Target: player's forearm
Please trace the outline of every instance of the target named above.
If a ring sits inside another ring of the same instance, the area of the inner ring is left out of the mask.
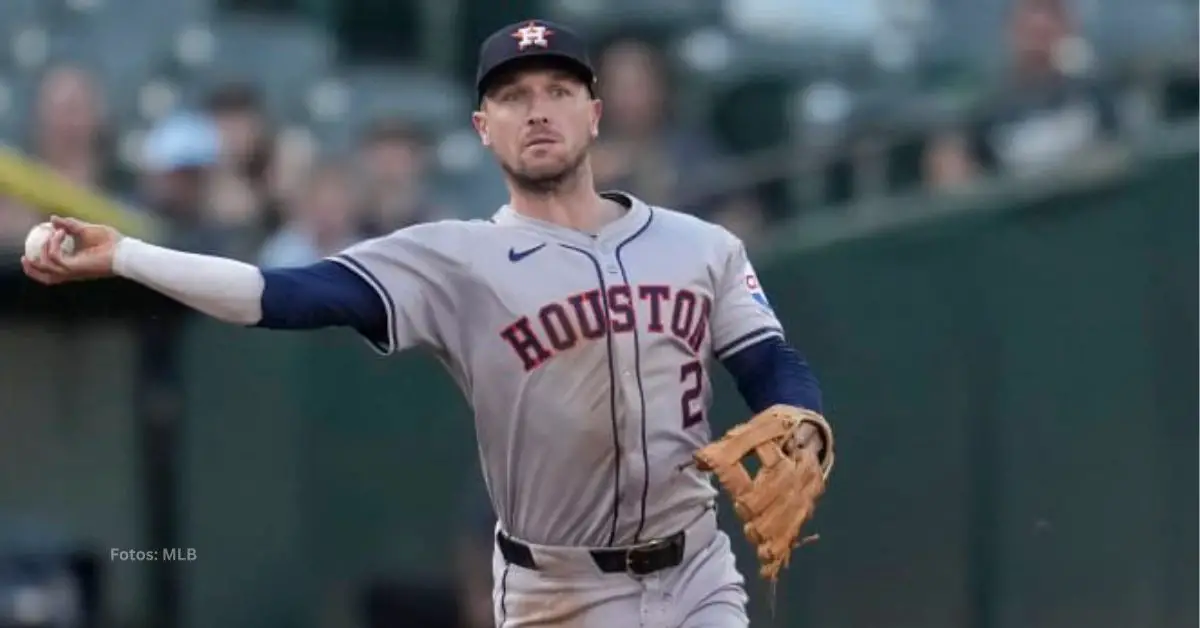
[[[257,267],[236,260],[184,252],[154,245],[136,239],[125,237],[118,243],[114,254],[113,269],[116,275],[130,279],[176,300],[204,314],[226,322],[243,325],[257,324],[262,317],[263,275]]]

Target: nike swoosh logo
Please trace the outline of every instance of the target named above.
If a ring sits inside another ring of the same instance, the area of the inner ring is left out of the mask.
[[[545,243],[523,251],[518,251],[512,248],[511,247],[508,253],[508,257],[511,262],[518,262],[544,248],[547,245]]]

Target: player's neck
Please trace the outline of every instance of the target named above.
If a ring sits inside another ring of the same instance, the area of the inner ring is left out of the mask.
[[[528,217],[585,233],[596,233],[606,224],[620,215],[615,210],[615,204],[607,202],[597,193],[589,173],[581,173],[554,190],[542,193],[519,189],[511,187],[510,207],[518,213]]]

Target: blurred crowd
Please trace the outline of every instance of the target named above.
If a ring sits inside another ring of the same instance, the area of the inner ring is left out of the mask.
[[[301,264],[321,258],[357,240],[440,217],[487,215],[505,201],[499,193],[489,207],[461,207],[434,180],[436,141],[417,121],[384,114],[358,130],[352,149],[332,154],[308,135],[283,132],[254,84],[237,81],[216,85],[193,110],[175,112],[160,119],[128,157],[120,154],[121,130],[110,127],[102,85],[81,66],[58,65],[43,72],[22,148],[71,180],[103,191],[140,210],[152,212],[172,225],[176,246],[239,258],[269,266]],[[1124,127],[1137,122],[1137,112],[1121,106],[1124,93],[1089,77],[1089,46],[1077,33],[1066,3],[1059,0],[1015,0],[1010,18],[1008,74],[996,87],[985,116],[929,127],[907,152],[892,156],[892,169],[906,174],[911,186],[934,190],[953,189],[995,172],[1041,172],[1110,143]],[[687,211],[722,224],[751,241],[788,210],[762,192],[769,180],[787,176],[794,153],[766,160],[766,176],[745,170],[746,159],[724,147],[711,130],[683,124],[677,114],[678,96],[662,51],[649,41],[621,37],[596,53],[605,112],[602,136],[594,151],[594,167],[601,187],[625,189],[651,202]],[[17,243],[40,216],[10,199],[0,198],[0,246]],[[834,190],[861,186],[862,172],[835,163],[822,174],[822,186]],[[822,200],[846,200],[853,192],[823,194]],[[852,144],[851,155],[870,141]]]
[[[385,115],[360,128],[351,154],[327,154],[308,137],[280,134],[254,85],[236,81],[215,87],[197,110],[169,114],[147,133],[133,160],[123,160],[113,139],[119,133],[105,125],[104,98],[96,81],[81,67],[61,66],[47,70],[39,88],[26,150],[73,181],[116,195],[134,208],[150,211],[174,225],[179,247],[254,260],[268,266],[301,264],[321,258],[361,238],[383,234],[411,224],[452,216],[487,215],[505,201],[498,195],[491,207],[456,208],[431,182],[433,140],[417,122]],[[725,215],[729,221],[760,220],[760,212],[752,197],[733,195],[714,201],[690,202],[683,192],[689,181],[716,165],[723,154],[712,138],[700,131],[672,128],[667,121],[668,88],[660,54],[646,42],[629,40],[615,43],[600,56],[606,111],[604,139],[596,148],[594,166],[602,186],[631,190],[649,200],[710,216]],[[41,219],[37,213],[6,199],[0,207],[0,241],[14,241]]]
[[[63,66],[47,71],[39,89],[34,119],[30,125],[29,154],[75,182],[111,194],[135,210],[152,212],[171,226],[175,245],[192,250],[258,261],[266,265],[303,264],[329,254],[362,237],[385,233],[406,225],[449,214],[451,210],[438,204],[425,184],[430,149],[420,129],[401,119],[381,119],[363,131],[352,156],[324,156],[313,143],[274,132],[272,121],[253,85],[232,83],[220,86],[207,96],[202,109],[168,115],[146,135],[134,160],[121,160],[113,129],[106,128],[102,94],[91,77],[79,67]],[[41,217],[10,199],[0,204],[0,241],[18,239]]]

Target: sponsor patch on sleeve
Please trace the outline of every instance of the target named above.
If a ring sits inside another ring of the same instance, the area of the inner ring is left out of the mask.
[[[747,262],[744,278],[745,284],[753,299],[761,305],[766,310],[771,311],[772,309],[768,299],[762,287],[752,266]]]

